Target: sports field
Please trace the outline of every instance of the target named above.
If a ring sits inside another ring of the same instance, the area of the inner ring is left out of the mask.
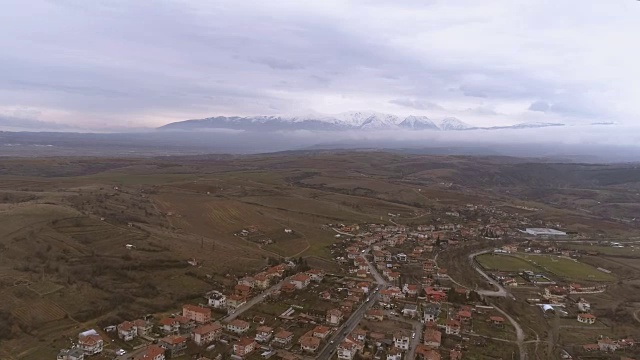
[[[508,256],[497,254],[484,254],[476,257],[476,259],[486,270],[509,271],[507,272],[530,270],[536,270],[535,266],[524,260],[520,258],[512,256]]]

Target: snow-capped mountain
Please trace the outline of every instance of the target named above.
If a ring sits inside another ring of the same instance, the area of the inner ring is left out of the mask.
[[[336,131],[355,130],[360,131],[404,129],[409,130],[454,131],[473,130],[518,129],[556,126],[560,126],[564,124],[550,123],[536,123],[518,124],[510,126],[490,127],[474,127],[454,117],[448,117],[435,122],[425,116],[408,116],[404,118],[389,114],[373,112],[354,111],[331,115],[315,113],[291,115],[251,116],[244,117],[234,116],[227,117],[222,116],[200,119],[181,121],[168,124],[159,128],[161,130],[198,131],[209,129],[230,129],[248,131],[293,131],[297,130],[318,131]]]
[[[398,125],[403,128],[415,130],[441,130],[432,120],[425,116],[408,116],[400,123]]]
[[[471,128],[471,126],[454,117],[449,117],[441,120],[437,125],[439,129],[444,130],[463,130]]]

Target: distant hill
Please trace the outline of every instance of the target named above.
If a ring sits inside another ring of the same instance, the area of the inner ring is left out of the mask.
[[[425,116],[415,116],[399,117],[395,115],[373,112],[347,112],[334,115],[315,114],[290,116],[221,116],[181,121],[168,124],[157,129],[165,131],[197,131],[209,129],[227,129],[247,131],[278,131],[289,130],[330,131],[359,130],[363,131],[374,130],[421,130],[444,131],[511,129],[536,128],[554,126],[565,126],[560,123],[526,123],[509,126],[491,127],[476,127],[468,124],[454,117],[449,117],[439,120],[432,120]]]

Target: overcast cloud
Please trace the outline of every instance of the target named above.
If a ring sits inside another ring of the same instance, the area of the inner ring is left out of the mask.
[[[612,121],[634,126],[640,113],[637,101],[640,97],[640,49],[637,45],[640,28],[640,2],[631,0],[548,0],[530,1],[496,0],[351,1],[339,0],[306,1],[116,0],[4,0],[0,2],[0,117],[53,122],[94,129],[157,126],[173,121],[218,115],[261,115],[309,112],[335,113],[352,110],[373,110],[401,115],[454,116],[476,126],[505,125],[528,121],[560,121],[572,124]]]

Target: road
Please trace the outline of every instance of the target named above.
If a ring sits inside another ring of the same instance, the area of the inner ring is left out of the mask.
[[[363,303],[349,318],[343,325],[339,327],[332,337],[330,337],[329,342],[318,354],[317,359],[324,360],[331,359],[337,348],[344,340],[348,334],[352,332],[357,326],[364,316],[367,310],[369,310],[377,301],[379,297],[379,291],[373,291],[366,302]],[[380,287],[380,289],[385,287],[386,283],[371,263],[364,257],[376,282]],[[367,255],[366,251],[363,255]]]
[[[279,290],[286,280],[283,280],[278,283],[267,289],[261,293],[251,299],[246,303],[235,310],[235,312],[229,315],[222,319],[223,322],[229,322],[235,319],[243,313],[248,310],[253,306],[263,301],[264,301],[266,295],[270,294],[274,291]]]
[[[469,262],[472,267],[491,284],[498,289],[497,291],[485,290],[474,290],[478,293],[484,296],[491,297],[510,297],[515,300],[515,297],[508,292],[505,288],[483,271],[477,264],[474,259],[476,256],[492,252],[492,250],[485,250],[468,255]]]
[[[516,330],[516,334],[517,338],[516,343],[519,349],[519,356],[520,360],[527,360],[527,355],[525,345],[524,343],[525,335],[523,330],[519,323],[512,318],[508,313],[494,305],[493,305],[495,309],[508,319],[508,320]]]

